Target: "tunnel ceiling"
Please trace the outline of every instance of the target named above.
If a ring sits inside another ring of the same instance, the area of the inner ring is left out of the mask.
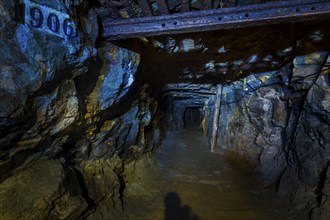
[[[292,61],[294,56],[301,55],[323,50],[330,47],[327,43],[329,36],[327,28],[330,17],[330,2],[326,0],[302,0],[296,1],[260,0],[125,0],[99,0],[100,5],[96,8],[102,27],[100,32],[104,40],[116,40],[111,42],[121,47],[127,48],[141,54],[143,58],[139,67],[139,72],[145,79],[153,84],[182,83],[209,83],[214,84],[234,81],[255,73],[278,70]],[[299,49],[295,49],[304,38],[317,43],[318,47]],[[216,15],[216,24],[211,23]],[[139,44],[135,39],[141,39]],[[167,25],[171,23],[171,28]]]
[[[102,24],[101,35],[107,40],[117,40],[112,42],[118,45],[135,51],[141,54],[143,58],[138,71],[148,80],[158,84],[175,83],[221,83],[233,81],[254,73],[278,70],[291,61],[295,55],[309,53],[322,50],[329,47],[325,40],[330,38],[326,27],[329,22],[330,8],[330,2],[326,0],[310,0],[288,1],[270,0],[272,1],[257,0],[146,0],[99,0],[100,6],[96,10]],[[306,48],[302,51],[296,50],[298,41],[307,36],[312,41],[316,41],[319,46],[318,48]],[[143,43],[139,45],[134,39],[140,39]],[[135,38],[130,41],[126,38]]]
[[[141,54],[142,58],[139,68],[139,74],[152,84],[160,85],[171,83],[202,83],[206,84],[229,83],[252,74],[267,72],[278,70],[292,62],[295,56],[304,55],[319,51],[324,51],[329,49],[329,43],[330,36],[327,28],[329,21],[322,22],[299,24],[273,25],[230,30],[222,30],[209,32],[166,36],[152,37],[145,39],[140,43],[135,40],[131,40],[115,41],[114,43],[120,46],[130,48]],[[313,43],[313,47],[309,46]]]

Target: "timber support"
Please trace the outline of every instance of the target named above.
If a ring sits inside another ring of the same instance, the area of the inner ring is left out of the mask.
[[[210,145],[211,145],[210,148],[211,152],[215,152],[216,145],[217,145],[218,130],[220,111],[222,95],[222,90],[223,88],[221,84],[218,84],[216,88],[216,94],[214,108],[213,120],[212,133]]]

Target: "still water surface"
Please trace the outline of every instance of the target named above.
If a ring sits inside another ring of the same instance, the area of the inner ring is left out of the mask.
[[[273,192],[267,191],[258,185],[254,173],[243,171],[233,166],[222,158],[219,154],[211,153],[208,147],[207,141],[200,130],[191,129],[176,133],[168,133],[162,145],[148,161],[136,164],[134,176],[126,186],[125,208],[129,219],[172,220],[186,219],[191,220],[257,220],[280,219],[288,219],[288,216],[281,215],[284,207],[280,197]]]

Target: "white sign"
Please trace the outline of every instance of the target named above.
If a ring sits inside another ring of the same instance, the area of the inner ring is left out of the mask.
[[[25,8],[24,17],[25,23],[34,29],[63,38],[73,38],[77,36],[77,30],[75,25],[70,18],[68,14],[55,10],[51,8],[34,3],[28,0],[23,0],[22,4],[23,3]]]

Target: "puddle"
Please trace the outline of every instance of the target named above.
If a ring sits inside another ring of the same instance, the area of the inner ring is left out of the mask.
[[[223,160],[221,156],[210,152],[208,146],[206,138],[204,138],[202,132],[198,130],[191,129],[176,133],[168,133],[161,146],[149,160],[137,162],[134,166],[135,170],[126,187],[125,206],[125,210],[129,219],[148,219],[153,220],[157,219],[166,220],[186,219],[193,220],[197,219],[202,220],[250,220],[289,219],[289,217],[281,213],[282,204],[279,195],[265,190],[258,185],[254,175],[238,170],[227,162]]]

